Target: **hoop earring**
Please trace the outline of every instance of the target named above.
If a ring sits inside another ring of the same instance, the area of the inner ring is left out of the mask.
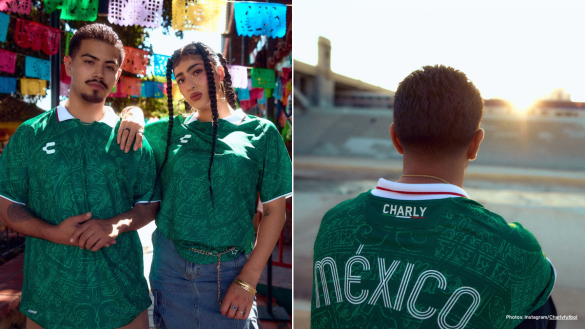
[[[220,98],[222,102],[226,102],[226,96],[225,87],[223,83],[224,82],[220,82]]]

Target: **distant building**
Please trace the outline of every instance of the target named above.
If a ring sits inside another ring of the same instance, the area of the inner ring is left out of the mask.
[[[318,44],[318,64],[314,66],[295,60],[294,61],[294,87],[295,107],[299,107],[306,108],[315,106],[318,107],[332,107],[337,106],[360,107],[391,108],[392,106],[394,93],[393,91],[336,73],[331,70],[331,44],[329,40],[323,37],[319,37]]]

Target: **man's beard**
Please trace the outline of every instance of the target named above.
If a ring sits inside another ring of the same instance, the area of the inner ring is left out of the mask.
[[[91,94],[80,93],[81,98],[85,101],[91,103],[100,103],[104,101],[106,97],[98,96],[97,91]]]

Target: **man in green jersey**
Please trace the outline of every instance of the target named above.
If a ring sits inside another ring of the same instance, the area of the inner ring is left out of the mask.
[[[142,249],[136,230],[154,219],[159,207],[159,202],[148,203],[152,199],[156,174],[155,163],[150,146],[145,140],[141,149],[127,153],[115,143],[121,121],[111,108],[104,106],[104,102],[120,75],[124,54],[121,41],[112,29],[102,24],[91,24],[80,28],[70,40],[70,55],[65,57],[65,69],[72,79],[70,97],[67,102],[22,124],[11,139],[0,158],[0,217],[3,223],[16,231],[27,235],[24,266],[24,282],[20,311],[28,317],[27,328],[57,328],[61,329],[94,328],[148,328],[147,308],[151,305],[146,281],[143,274]]]
[[[532,234],[518,223],[507,223],[503,218],[470,199],[462,188],[465,168],[476,157],[485,132],[479,127],[484,109],[480,93],[464,73],[446,66],[426,66],[405,77],[395,93],[394,122],[390,127],[390,135],[397,151],[403,155],[403,175],[395,183],[381,178],[374,189],[342,203],[327,212],[321,223],[314,247],[314,269],[311,323],[313,329],[330,328],[508,328],[547,325],[541,322],[521,323],[525,316],[537,310],[547,315],[555,312],[550,297],[556,277],[554,269]]]

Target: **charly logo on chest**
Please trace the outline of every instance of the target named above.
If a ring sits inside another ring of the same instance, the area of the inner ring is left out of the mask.
[[[51,154],[55,153],[55,149],[53,147],[57,144],[54,142],[49,142],[41,149],[47,153],[45,154]]]

